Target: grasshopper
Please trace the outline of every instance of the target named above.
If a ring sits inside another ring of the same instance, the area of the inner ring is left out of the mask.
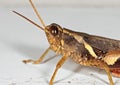
[[[54,80],[57,73],[57,72],[65,62],[68,58],[74,59],[73,60],[77,63],[86,66],[97,67],[97,68],[105,70],[107,74],[110,84],[110,85],[114,85],[111,74],[117,77],[120,77],[120,41],[118,40],[111,39],[99,36],[87,34],[87,33],[80,32],[76,32],[62,27],[59,25],[55,23],[53,23],[49,25],[46,26],[43,21],[41,17],[33,3],[32,0],[29,0],[30,3],[37,16],[41,23],[42,23],[43,27],[40,26],[31,20],[19,13],[15,11],[12,11],[15,13],[20,16],[24,18],[39,28],[44,31],[47,37],[48,41],[50,45],[48,48],[42,55],[38,60],[33,60],[31,59],[27,60],[23,60],[24,63],[28,63],[31,62],[35,64],[39,64],[44,58],[47,53],[51,50],[52,50],[57,54],[61,54],[62,56],[62,57],[57,64],[54,72],[49,83],[49,85],[53,85]]]

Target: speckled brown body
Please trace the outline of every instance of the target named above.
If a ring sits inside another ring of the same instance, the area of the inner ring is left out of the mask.
[[[97,36],[91,35],[84,33],[80,32],[76,32],[66,29],[62,29],[73,33],[75,33],[82,37],[86,42],[92,46],[96,54],[97,54],[99,58],[97,59],[101,59],[105,57],[104,56],[110,51],[115,50],[120,50],[120,42],[119,40],[115,40],[107,38]],[[62,38],[64,40],[65,44],[64,48],[68,48],[68,50],[74,51],[74,55],[81,56],[81,58],[85,59],[83,58],[90,60],[88,59],[93,58],[85,48],[83,43],[79,43],[74,37],[69,35],[70,34],[63,33]],[[73,58],[76,56],[72,57]]]
[[[63,39],[65,44],[64,44],[63,48],[65,48],[65,50],[73,52],[72,53],[70,57],[75,61],[75,62],[80,64],[83,65],[89,66],[94,66],[95,61],[91,63],[92,65],[90,65],[90,63],[87,62],[88,61],[95,60],[96,62],[97,64],[99,60],[100,61],[105,62],[104,59],[104,58],[108,52],[115,50],[120,50],[120,41],[118,40],[111,39],[98,36],[88,34],[80,32],[75,32],[67,29],[63,29],[64,31],[68,31],[68,32],[77,34],[83,38],[87,43],[91,45],[95,52],[98,56],[98,58],[97,59],[91,56],[87,49],[85,48],[83,43],[79,43],[74,37],[69,35],[70,34],[64,33],[62,35],[62,39]],[[120,58],[112,65],[107,65],[110,67],[111,71],[112,73],[114,69],[115,71],[115,69],[120,71]]]

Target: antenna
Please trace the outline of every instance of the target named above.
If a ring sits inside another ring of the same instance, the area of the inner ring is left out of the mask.
[[[13,11],[14,13],[20,16],[28,21],[36,26],[42,30],[45,30],[43,28],[28,18],[19,13],[15,11]]]
[[[41,17],[33,3],[32,0],[29,0],[30,3],[32,7],[38,18],[43,26],[44,27],[46,27]]]

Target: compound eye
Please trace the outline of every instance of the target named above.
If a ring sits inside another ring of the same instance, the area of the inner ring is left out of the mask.
[[[52,33],[55,37],[58,33],[58,30],[57,26],[51,26],[51,35]]]

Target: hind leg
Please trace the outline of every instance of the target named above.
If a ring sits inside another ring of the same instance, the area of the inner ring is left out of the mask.
[[[101,69],[104,69],[106,71],[110,84],[110,85],[114,85],[111,74],[110,73],[110,69],[107,64],[103,61],[96,59],[91,59],[91,60],[84,62],[86,66],[93,66],[97,67]]]
[[[120,77],[120,50],[114,50],[109,52],[108,52],[103,59],[107,64],[109,67],[112,74],[117,77]]]
[[[111,72],[113,76],[118,77],[120,78],[120,67],[119,69],[115,68],[114,69],[110,69]]]

